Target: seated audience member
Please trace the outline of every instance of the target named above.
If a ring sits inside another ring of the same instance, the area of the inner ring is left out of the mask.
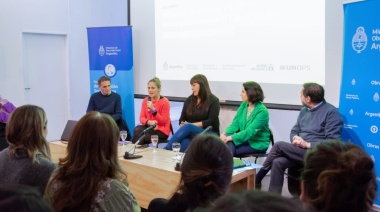
[[[16,107],[10,102],[6,99],[1,98],[1,95],[0,97],[0,151],[8,147],[8,144],[5,137],[5,130],[7,121],[12,111],[15,110]]]
[[[335,140],[333,141],[322,143],[313,148],[306,153],[304,164],[305,164],[302,174],[301,191],[301,199],[307,211],[334,211],[357,212],[363,212],[370,211],[376,195],[377,187],[373,161],[362,148],[356,145]]]
[[[241,193],[231,193],[216,200],[214,206],[210,208],[209,212],[246,212],[250,211],[257,212],[294,212],[300,212],[304,211],[300,202],[292,199],[288,199],[279,195],[275,193],[267,192],[256,190],[248,190]]]
[[[168,99],[160,94],[161,88],[161,83],[159,79],[155,77],[148,82],[148,90],[149,96],[142,101],[142,105],[140,113],[140,125],[137,125],[134,129],[134,135],[131,142],[135,143],[142,135],[140,134],[146,129],[151,126],[155,124],[156,127],[146,132],[145,136],[144,136],[140,142],[140,144],[147,144],[151,142],[151,135],[158,135],[160,141],[166,141],[169,135],[171,130],[170,126],[170,104]]]
[[[242,101],[232,122],[220,136],[223,141],[226,142],[234,157],[235,156],[243,155],[251,153],[265,153],[270,143],[269,114],[267,108],[261,103],[264,99],[264,94],[259,84],[252,81],[244,82],[241,94]]]
[[[74,127],[70,140],[67,146],[67,157],[59,159],[60,168],[53,173],[45,192],[45,197],[52,205],[56,212],[65,211],[141,211],[132,193],[127,186],[127,176],[118,163],[117,148],[117,143],[120,137],[119,130],[114,120],[109,115],[93,111],[88,113],[80,119]]]
[[[195,137],[192,141],[184,157],[180,168],[181,172],[181,180],[176,192],[172,196],[169,200],[158,198],[152,200],[147,210],[152,212],[156,211],[177,212],[186,211],[190,211],[201,208],[206,208],[212,205],[215,200],[226,193],[230,185],[232,177],[233,161],[231,153],[227,146],[220,140],[218,136],[210,134],[203,134]]]
[[[262,180],[271,169],[271,175],[269,187],[269,192],[274,192],[281,193],[284,179],[284,173],[286,169],[291,168],[298,167],[302,168],[303,165],[304,155],[308,149],[321,142],[324,142],[333,139],[339,139],[341,135],[341,131],[343,124],[343,120],[336,107],[328,103],[324,99],[324,91],[323,87],[316,83],[304,83],[301,92],[301,101],[304,106],[301,110],[297,118],[297,120],[291,131],[290,136],[291,143],[282,141],[276,142],[269,152],[268,156],[264,162],[262,167],[256,176],[256,184],[259,186]]]
[[[50,160],[50,150],[46,140],[47,132],[47,118],[44,110],[38,106],[32,105],[25,105],[15,109],[12,113],[7,123],[6,130],[6,137],[9,144],[9,147],[0,152],[0,184],[23,184],[37,187],[42,194],[51,175],[51,173],[58,167]]]
[[[5,185],[0,185],[0,210],[3,212],[54,212],[50,204],[42,198],[41,192],[39,192],[37,188],[29,186],[17,184],[9,184]]]
[[[122,103],[121,98],[119,94],[111,91],[111,80],[108,76],[103,76],[98,79],[98,86],[100,91],[95,93],[91,95],[86,112],[96,111],[110,115],[114,120],[117,124],[120,130],[127,130],[128,134],[127,140],[130,140],[130,133],[128,127],[126,123],[122,117]]]
[[[165,149],[172,150],[172,145],[175,141],[181,143],[181,147],[180,151],[183,152],[187,149],[192,138],[206,129],[207,127],[212,126],[212,130],[215,134],[219,135],[219,118],[220,106],[219,99],[214,95],[211,92],[207,78],[203,74],[198,74],[194,76],[190,79],[191,88],[193,93],[188,97],[183,106],[181,114],[179,121],[180,127],[171,138],[168,143]]]

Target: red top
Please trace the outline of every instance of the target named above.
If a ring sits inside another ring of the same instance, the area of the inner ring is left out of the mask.
[[[169,100],[165,97],[163,97],[156,101],[152,100],[154,107],[157,111],[157,113],[154,117],[152,109],[148,111],[147,102],[149,97],[145,97],[142,103],[140,114],[140,124],[145,125],[148,120],[155,120],[157,121],[157,125],[156,129],[169,136],[171,130],[170,129],[170,125],[171,121],[170,116],[170,104]]]

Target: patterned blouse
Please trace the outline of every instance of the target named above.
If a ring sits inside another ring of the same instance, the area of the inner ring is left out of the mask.
[[[100,183],[100,187],[95,196],[93,203],[92,208],[94,212],[107,211],[111,212],[114,211],[140,212],[141,210],[133,194],[128,187],[119,180],[115,179],[108,178]],[[45,192],[45,198],[54,206],[54,201],[53,196],[55,191],[57,190],[61,183],[57,182],[54,182],[51,187],[50,190]]]

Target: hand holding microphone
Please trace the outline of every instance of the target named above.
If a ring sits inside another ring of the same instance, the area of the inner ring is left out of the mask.
[[[148,112],[150,112],[150,108],[152,104],[151,99],[151,98],[152,97],[148,96],[147,106],[148,108]]]

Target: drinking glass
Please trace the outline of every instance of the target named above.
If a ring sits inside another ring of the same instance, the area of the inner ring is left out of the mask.
[[[181,146],[181,144],[177,142],[176,142],[172,144],[172,148],[175,153],[175,160],[178,161],[178,154],[180,150]]]
[[[151,135],[151,141],[153,145],[154,150],[153,151],[153,152],[157,152],[156,147],[157,147],[158,139],[159,141],[158,136],[159,135]]]
[[[120,136],[122,141],[119,143],[122,145],[126,144],[127,133],[128,135],[127,131],[120,131]]]

